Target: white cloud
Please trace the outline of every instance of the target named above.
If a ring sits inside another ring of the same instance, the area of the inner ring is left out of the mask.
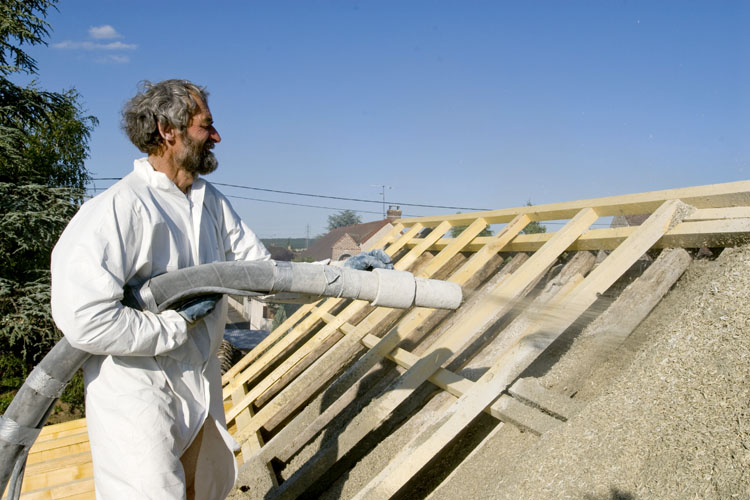
[[[53,48],[60,49],[66,49],[70,50],[74,49],[85,50],[102,50],[106,51],[115,50],[135,50],[138,46],[135,44],[129,44],[117,41],[118,42],[102,43],[88,41],[78,42],[68,40],[51,45]]]
[[[115,64],[126,64],[130,62],[130,57],[124,53],[130,51],[135,51],[138,45],[112,39],[123,38],[112,25],[91,26],[88,30],[89,40],[78,41],[72,40],[67,40],[57,43],[52,44],[52,48],[60,50],[92,52],[100,54],[92,57],[90,60],[96,63]]]
[[[126,64],[130,62],[130,57],[128,56],[118,55],[112,54],[108,54],[103,56],[95,58],[95,63],[106,64]]]
[[[122,36],[110,25],[104,25],[100,26],[94,26],[89,28],[88,32],[91,38],[98,39],[106,39],[121,38]]]

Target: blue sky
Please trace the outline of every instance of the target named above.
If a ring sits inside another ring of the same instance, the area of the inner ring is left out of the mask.
[[[209,103],[222,140],[215,150],[221,166],[207,180],[267,189],[372,200],[418,204],[470,208],[500,208],[725,182],[750,179],[750,3],[739,1],[420,1],[414,0],[324,1],[167,1],[64,0],[47,17],[53,28],[48,45],[28,49],[39,65],[38,85],[50,90],[77,88],[88,111],[101,121],[92,136],[87,167],[95,177],[120,177],[132,170],[132,160],[141,155],[119,130],[120,110],[141,81],[184,77],[209,88]],[[382,219],[382,205],[222,187],[240,214],[261,237],[300,237],[324,233],[328,216],[337,210],[245,200],[240,197],[361,211],[363,221]],[[405,215],[451,214],[459,210],[402,206]],[[96,181],[97,189],[112,184],[108,181]]]

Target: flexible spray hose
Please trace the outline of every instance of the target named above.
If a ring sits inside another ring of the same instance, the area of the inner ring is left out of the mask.
[[[332,297],[367,300],[374,306],[405,308],[413,306],[447,309],[458,309],[462,300],[461,288],[455,283],[419,278],[408,272],[378,269],[371,272],[317,264],[268,261],[224,262],[201,265],[167,273],[153,278],[139,288],[126,290],[125,304],[138,309],[159,312],[176,307],[193,298],[206,294],[263,295],[285,292],[307,295],[311,298]],[[46,421],[55,401],[62,393],[66,385],[90,354],[74,348],[63,337],[34,369],[0,419],[0,487],[3,491],[10,480],[7,498],[16,500],[19,496],[28,452]]]

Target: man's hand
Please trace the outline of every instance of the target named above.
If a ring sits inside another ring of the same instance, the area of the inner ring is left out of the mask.
[[[393,264],[389,256],[382,249],[376,249],[368,252],[364,252],[349,258],[343,263],[344,267],[348,267],[353,269],[369,271],[375,268],[389,269],[393,269]]]
[[[175,310],[190,324],[193,324],[213,311],[217,302],[221,299],[222,295],[220,294],[212,294],[195,298],[187,302]]]

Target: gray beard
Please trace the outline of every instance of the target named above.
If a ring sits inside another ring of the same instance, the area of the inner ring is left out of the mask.
[[[177,163],[186,171],[194,175],[206,175],[216,170],[218,166],[218,160],[210,149],[214,143],[208,140],[202,148],[185,133],[182,140],[187,147],[183,154],[176,158]]]

